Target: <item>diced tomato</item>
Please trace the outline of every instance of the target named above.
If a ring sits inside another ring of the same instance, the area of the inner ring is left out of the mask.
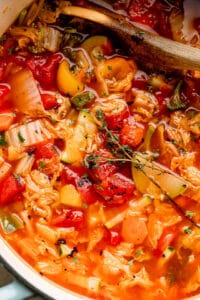
[[[41,94],[41,98],[43,105],[46,110],[51,110],[49,109],[57,108],[59,105],[60,107],[60,105],[57,100],[57,99],[54,95],[50,94]]]
[[[52,225],[58,227],[62,227],[66,228],[73,227],[77,230],[79,230],[83,228],[84,224],[84,214],[82,210],[78,209],[64,209],[62,213],[60,214],[55,214],[52,219]]]
[[[158,22],[158,17],[157,12],[153,6],[155,2],[155,0],[132,0],[129,8],[129,12],[130,18],[132,21],[141,23],[151,27],[151,28],[155,28],[157,26]]]
[[[102,181],[106,178],[113,174],[114,174],[117,169],[117,165],[113,163],[112,164],[108,162],[103,162],[105,163],[100,163],[97,168],[91,170],[90,175],[91,173],[92,178],[96,181]]]
[[[77,182],[77,190],[79,191],[84,202],[88,204],[94,203],[98,200],[100,200],[100,197],[98,193],[96,192],[92,183],[88,178],[80,178]]]
[[[133,116],[130,116],[130,117],[124,120],[120,135],[120,140],[121,144],[126,145],[128,145],[132,147],[136,147],[141,143],[145,133],[145,130],[143,125],[136,122]]]
[[[117,246],[121,241],[121,236],[119,232],[115,230],[108,230],[108,239],[111,246]]]
[[[62,58],[61,54],[57,54],[45,55],[34,55],[27,59],[26,64],[27,67],[32,71],[33,75],[40,83],[43,87],[50,87],[54,87],[56,80],[56,73],[58,66],[58,65]]]
[[[81,176],[85,173],[82,167],[67,166],[62,170],[61,175],[61,180],[62,184],[70,184],[77,185],[78,180],[82,177]]]
[[[148,86],[148,78],[149,78],[147,74],[144,72],[140,70],[138,71],[137,71],[132,82],[132,86],[135,88],[143,90],[147,90]]]
[[[144,220],[138,217],[134,216],[127,216],[124,220],[122,224],[122,227],[121,234],[123,238],[126,242],[133,243],[134,245],[138,245],[144,242],[148,234],[147,228],[146,224]]]
[[[51,143],[47,143],[43,144],[39,144],[36,149],[35,154],[35,160],[42,159],[51,159],[53,157],[57,157],[58,155],[58,153],[55,148],[53,144]]]
[[[168,99],[165,94],[165,93],[160,92],[162,91],[157,91],[155,94],[156,98],[158,101],[159,106],[159,110],[158,115],[160,115],[166,113],[167,109],[167,99]]]
[[[85,203],[90,204],[95,202],[100,199],[100,196],[95,191],[92,183],[89,178],[85,176],[86,172],[85,168],[81,167],[65,167],[62,172],[61,175],[61,180],[63,184],[74,184],[81,195],[82,198]]]
[[[105,205],[108,206],[116,206],[124,204],[126,201],[130,199],[133,194],[135,187],[134,182],[130,179],[120,173],[115,173],[109,177],[104,177],[104,179],[99,184],[97,183],[94,185],[96,192],[100,194],[104,199]]]
[[[22,197],[22,193],[25,189],[25,183],[23,179],[18,175],[11,174],[5,178],[0,184],[0,204],[3,205],[7,204],[11,202],[14,202],[21,199]]]
[[[173,242],[177,235],[177,233],[174,228],[169,227],[171,228],[165,228],[158,242],[158,245],[156,250],[158,251],[156,252],[162,254],[168,247],[172,245]]]
[[[120,130],[122,126],[123,120],[129,116],[129,112],[128,109],[125,108],[125,109],[115,114],[106,115],[105,120],[107,124],[109,129],[114,130]]]
[[[12,63],[18,66],[20,66],[25,67],[26,65],[26,60],[28,56],[28,53],[24,53],[26,52],[22,53],[24,54],[23,56],[19,54],[13,54],[9,55],[6,59],[7,63],[11,62]]]
[[[107,44],[102,46],[104,56],[105,55],[111,55],[113,52],[113,47],[111,42],[108,38]]]
[[[96,165],[94,167],[92,163],[88,170],[89,173],[92,178],[95,182],[97,181],[101,181],[113,174],[117,171],[118,167],[116,163],[110,163],[109,164],[108,159],[113,157],[111,153],[110,152],[106,150],[101,150],[103,151],[98,151],[94,153],[94,157],[95,155],[97,158],[97,160],[95,162]],[[87,156],[85,158],[87,161]]]

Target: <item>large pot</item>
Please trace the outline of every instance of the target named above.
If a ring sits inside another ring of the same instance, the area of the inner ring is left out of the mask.
[[[4,237],[0,236],[0,258],[9,270],[19,278],[23,282],[28,286],[36,291],[40,294],[49,299],[56,300],[89,300],[89,298],[81,295],[70,290],[66,289],[61,286],[42,276],[27,263],[3,238]],[[1,27],[0,31],[0,35],[5,31],[8,26],[15,19],[17,13],[22,9],[18,6],[16,11],[13,9],[12,16],[12,21],[10,22],[6,22],[4,17],[2,21],[1,19],[2,24],[5,23],[5,24],[0,26]],[[8,7],[8,6],[12,7],[12,3],[17,0],[0,0],[0,15],[2,19],[2,10],[4,10],[4,15],[8,12],[5,10],[5,6]],[[20,0],[19,4],[23,2],[22,6],[26,6],[27,4],[31,3],[31,0]],[[186,299],[188,300],[200,300],[200,295],[199,295],[192,297]]]

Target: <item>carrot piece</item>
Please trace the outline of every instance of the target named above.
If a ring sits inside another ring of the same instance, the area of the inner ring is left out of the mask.
[[[134,243],[132,244],[137,245],[143,243],[143,242],[147,236],[148,233],[145,221],[135,216],[127,216],[124,220],[122,224],[122,227],[121,234],[124,240],[127,242]]]

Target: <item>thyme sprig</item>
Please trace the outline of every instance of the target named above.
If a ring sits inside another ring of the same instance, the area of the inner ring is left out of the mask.
[[[168,202],[172,204],[176,211],[182,215],[194,226],[200,229],[200,225],[195,222],[193,218],[194,215],[188,215],[181,206],[179,206],[177,202],[175,202],[173,198],[169,196],[169,194],[164,190],[162,188],[155,180],[152,176],[150,176],[145,172],[144,168],[150,168],[156,171],[163,172],[160,174],[166,173],[170,173],[165,170],[161,170],[155,166],[151,166],[145,165],[138,161],[138,163],[133,161],[134,157],[137,153],[132,150],[128,145],[121,145],[118,137],[113,131],[109,129],[107,123],[106,123],[104,114],[102,110],[96,110],[96,117],[100,124],[99,129],[104,132],[107,138],[107,145],[109,149],[115,157],[112,158],[99,156],[93,153],[86,156],[83,162],[84,166],[90,169],[98,168],[99,163],[110,162],[110,163],[115,162],[129,162],[134,163],[134,167],[142,172],[161,192],[165,197]]]
[[[96,117],[99,122],[100,120],[101,125],[99,127],[100,130],[104,132],[107,139],[107,146],[108,148],[112,153],[114,155],[118,158],[124,159],[125,158],[129,158],[131,161],[133,156],[133,151],[129,145],[121,145],[117,134],[113,133],[113,131],[108,129],[108,125],[106,121],[105,122],[105,117],[102,110],[97,110],[96,113]]]

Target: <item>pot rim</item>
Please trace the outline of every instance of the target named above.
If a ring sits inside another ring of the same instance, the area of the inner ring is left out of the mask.
[[[1,261],[5,264],[6,268],[19,278],[24,284],[37,292],[43,296],[48,298],[50,300],[91,300],[90,298],[80,295],[57,284],[45,277],[36,272],[12,247],[1,235],[0,238],[0,257]]]

